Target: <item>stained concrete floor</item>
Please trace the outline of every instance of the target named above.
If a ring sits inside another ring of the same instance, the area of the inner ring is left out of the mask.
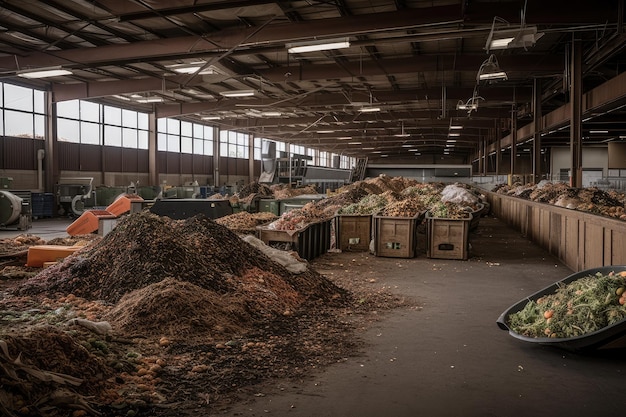
[[[497,327],[496,318],[512,304],[572,273],[568,268],[537,246],[495,218],[482,218],[477,231],[470,236],[471,249],[468,261],[428,259],[425,254],[422,239],[419,256],[412,259],[377,258],[365,253],[326,254],[314,261],[325,274],[332,274],[329,264],[351,265],[356,277],[365,272],[374,275],[378,284],[415,300],[421,308],[400,308],[383,314],[382,319],[360,333],[365,343],[364,353],[313,373],[304,381],[275,381],[256,388],[228,411],[215,414],[246,417],[259,416],[325,417],[411,417],[420,416],[449,417],[586,416],[621,416],[624,412],[624,390],[626,374],[626,351],[620,349],[581,354],[519,341]],[[70,219],[42,219],[34,222],[29,232],[47,239],[64,236]],[[24,231],[1,230],[0,238],[18,235]]]

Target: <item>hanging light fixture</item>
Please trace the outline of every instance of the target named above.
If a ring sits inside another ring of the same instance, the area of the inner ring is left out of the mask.
[[[404,128],[404,124],[402,121],[401,129],[401,133],[399,134],[394,134],[395,137],[410,137],[411,135],[407,133],[405,133]]]
[[[506,72],[501,69],[496,57],[493,53],[489,58],[482,63],[477,74],[477,82],[483,81],[487,81],[494,82],[500,80],[507,80],[508,78]]]
[[[545,34],[538,31],[537,26],[526,26],[525,19],[527,0],[521,12],[521,22],[519,27],[511,27],[508,21],[498,17],[494,17],[491,30],[487,38],[486,43],[484,48],[488,53],[492,50],[522,48],[526,49],[533,46]],[[497,28],[496,23],[501,23],[507,26]]]

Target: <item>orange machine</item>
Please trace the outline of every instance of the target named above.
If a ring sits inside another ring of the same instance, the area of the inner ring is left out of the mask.
[[[45,245],[44,245],[37,245],[29,247],[28,252],[26,266],[31,267],[42,267],[49,262],[53,262],[66,257],[70,255],[81,248],[82,246]]]
[[[115,218],[130,211],[131,209],[131,202],[140,200],[143,201],[141,196],[134,194],[124,194],[120,196],[104,210],[89,210],[82,213],[81,216],[68,226],[66,230],[69,235],[76,236],[74,235],[89,234],[99,230],[99,219],[110,219]]]
[[[67,233],[72,236],[92,233],[98,230],[99,226],[99,219],[103,218],[110,219],[118,217],[107,210],[89,210],[82,213],[83,214],[66,228]]]
[[[136,194],[124,194],[119,196],[116,200],[107,207],[105,210],[117,216],[119,216],[130,211],[131,209],[131,201],[143,201],[142,197]]]

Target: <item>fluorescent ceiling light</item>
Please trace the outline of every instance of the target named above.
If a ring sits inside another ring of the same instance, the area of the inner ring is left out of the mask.
[[[152,96],[150,97],[143,97],[135,100],[139,103],[151,103],[162,102],[165,100],[161,97],[157,96]]]
[[[494,81],[497,80],[507,80],[507,73],[500,69],[496,56],[492,54],[489,58],[482,63],[479,69],[477,76],[477,81],[488,80]]]
[[[121,95],[113,95],[113,97],[118,99],[126,101],[130,101],[131,99],[128,97]]]
[[[360,110],[360,111],[365,113],[374,112],[379,112],[382,110],[378,107],[362,107]]]
[[[409,148],[415,146],[413,145],[408,144],[404,144],[400,146],[402,147]]]
[[[253,96],[255,92],[254,90],[236,90],[232,91],[228,91],[220,92],[220,96],[221,95],[225,97],[242,97]]]
[[[349,140],[353,138],[350,136],[341,136],[343,137],[339,137],[336,139],[341,140]]]
[[[388,155],[386,154],[383,154],[379,156],[383,157],[388,157]]]
[[[495,28],[495,25],[497,18],[494,18],[494,23],[484,48],[488,51],[492,50],[496,50],[532,47],[545,33],[538,33],[536,26],[524,26],[523,24],[519,27],[500,29]]]
[[[364,147],[361,149],[366,150],[373,150],[377,148],[372,147]]]
[[[267,117],[277,117],[281,116],[282,113],[280,112],[275,112],[277,111],[271,112],[272,111],[268,112],[264,112],[263,111],[262,116]]]
[[[590,130],[589,133],[592,134],[607,134],[609,133],[608,130]]]
[[[493,39],[490,44],[490,48],[488,49],[506,49],[509,44],[514,40],[513,36],[509,37],[506,37],[498,39]]]
[[[451,124],[449,128],[451,130],[459,130],[463,129],[463,126],[461,125],[453,125]]]
[[[450,137],[460,137],[460,133],[453,133],[451,132],[447,135]]]
[[[16,74],[21,77],[25,78],[34,79],[50,77],[57,76],[71,75],[72,73],[71,71],[64,69],[60,67],[51,67],[49,68],[44,68],[24,70],[17,71]]]
[[[502,71],[498,71],[496,72],[495,72],[480,74],[479,77],[480,80],[507,80],[508,78],[506,72]]]
[[[201,119],[204,120],[220,120],[221,118],[221,116],[202,116]]]
[[[286,44],[289,53],[301,53],[337,49],[346,48],[350,46],[349,38],[337,38],[339,39],[318,40],[299,42],[290,43]]]
[[[457,110],[477,110],[478,106],[478,104],[476,103],[458,103],[456,107]]]
[[[168,68],[175,72],[183,74],[194,74],[199,70],[198,75],[209,75],[218,73],[215,67],[211,65],[205,67],[206,63],[204,62],[195,62],[193,63],[183,64],[179,64],[168,66]]]
[[[349,142],[348,145],[360,145],[363,143],[361,142]]]
[[[394,134],[394,137],[410,137],[411,135],[407,133],[402,133],[398,134]]]
[[[334,133],[336,131],[332,130],[318,130],[317,133],[326,134],[330,133]]]

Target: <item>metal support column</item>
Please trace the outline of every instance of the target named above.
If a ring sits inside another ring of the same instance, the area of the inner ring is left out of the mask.
[[[570,120],[570,154],[571,159],[570,172],[570,187],[580,187],[582,184],[582,48],[580,39],[572,38],[570,72],[570,107],[571,111]]]
[[[58,149],[57,145],[58,141],[57,134],[57,105],[54,103],[52,93],[45,93],[47,110],[46,117],[45,137],[46,139],[44,146],[45,153],[44,156],[44,187],[46,192],[53,192],[55,183],[57,183],[60,176],[59,167],[59,156],[57,150]]]
[[[213,127],[213,183],[214,187],[219,188],[220,186],[220,169],[219,165],[220,157],[220,131],[218,127]]]
[[[148,145],[149,179],[149,185],[155,186],[160,184],[159,179],[158,159],[157,132],[157,121],[156,114],[157,113],[153,112],[148,114]]]
[[[489,170],[489,165],[488,144],[492,142],[491,141],[492,133],[493,133],[491,129],[490,130],[489,128],[487,137],[483,141],[483,160],[484,160],[483,164],[483,168],[482,175],[486,176]]]
[[[494,166],[496,176],[500,175],[500,171],[501,153],[501,136],[499,128],[500,124],[500,119],[494,119],[495,131],[495,143],[496,147],[495,162],[495,168]]]
[[[249,135],[249,140],[248,144],[249,156],[248,158],[249,168],[248,182],[250,183],[254,182],[255,177],[254,168],[254,135]]]
[[[534,124],[533,141],[532,165],[534,182],[537,183],[542,179],[541,149],[542,114],[541,97],[542,92],[541,87],[541,80],[535,77],[533,85],[533,118]]]
[[[510,172],[511,176],[515,175],[515,171],[516,167],[515,164],[515,160],[517,156],[517,112],[514,104],[511,111],[511,143],[510,166]]]
[[[482,175],[483,173],[483,159],[485,155],[482,150],[486,148],[483,145],[483,141],[485,140],[482,134],[482,128],[478,131],[480,132],[478,136],[478,173]]]

